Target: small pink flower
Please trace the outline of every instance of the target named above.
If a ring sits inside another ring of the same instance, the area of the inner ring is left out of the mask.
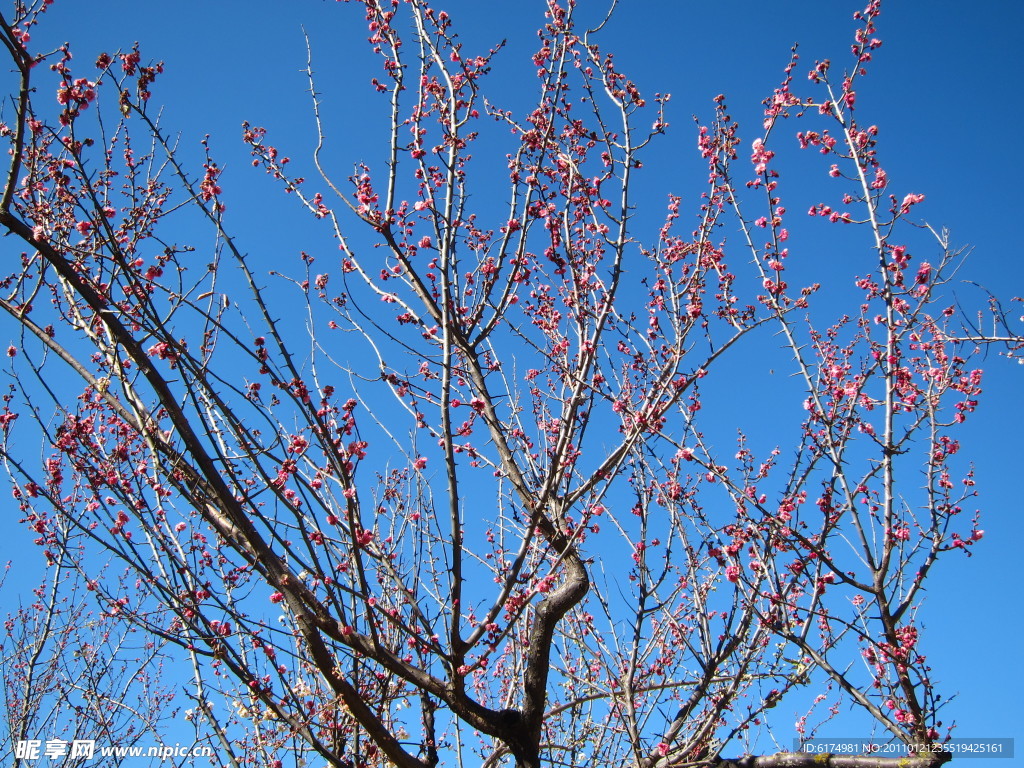
[[[930,278],[931,272],[931,266],[929,262],[923,262],[919,268],[915,278],[915,282],[920,285],[926,284]]]
[[[925,199],[925,195],[918,193],[912,193],[907,195],[902,202],[901,207],[901,212],[906,213],[910,208],[912,206],[921,202]]]
[[[426,467],[427,463],[427,458],[422,456],[417,458],[414,462],[414,468],[418,470],[422,470]]]
[[[279,591],[271,594],[269,599],[273,603],[281,603],[284,599],[284,595]]]
[[[765,148],[763,140],[759,138],[752,143],[752,151],[751,160],[755,167],[755,172],[759,174],[765,172],[769,161],[773,158],[775,153],[770,151]]]

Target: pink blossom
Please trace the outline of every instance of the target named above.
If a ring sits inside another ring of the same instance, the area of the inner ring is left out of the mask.
[[[364,547],[370,544],[374,539],[374,532],[365,529],[356,534],[356,540],[359,545]]]
[[[765,148],[763,140],[759,138],[754,140],[752,144],[752,151],[751,160],[755,166],[755,172],[760,174],[765,172],[769,161],[774,157],[774,153]]]
[[[927,283],[930,277],[931,271],[931,266],[929,262],[922,262],[915,277],[915,282],[920,285]]]
[[[901,212],[905,213],[914,205],[921,202],[925,199],[925,195],[918,193],[912,193],[907,195],[902,202],[901,207]]]
[[[417,458],[414,462],[414,467],[418,470],[422,470],[426,467],[427,463],[427,458],[422,456]]]

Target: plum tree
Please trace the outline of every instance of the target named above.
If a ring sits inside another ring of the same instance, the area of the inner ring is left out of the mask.
[[[5,462],[26,521],[51,562],[73,563],[109,618],[179,649],[195,672],[192,720],[228,764],[284,765],[315,757],[333,766],[458,764],[713,766],[740,752],[733,765],[884,766],[895,757],[819,755],[771,747],[791,727],[775,718],[783,699],[807,710],[790,736],[805,740],[845,705],[913,753],[901,765],[940,765],[947,736],[916,610],[936,561],[971,547],[983,534],[963,506],[974,494],[972,473],[958,465],[957,427],[976,407],[981,374],[968,363],[975,342],[948,329],[954,315],[941,289],[960,255],[939,235],[928,261],[912,255],[921,237],[910,219],[923,194],[895,191],[880,158],[876,127],[861,116],[856,97],[876,47],[877,1],[859,13],[847,68],[816,61],[803,94],[796,51],[755,132],[743,140],[721,96],[697,143],[708,174],[691,226],[681,196],[655,201],[634,191],[667,125],[664,95],[646,95],[598,44],[602,26],[580,27],[574,3],[549,1],[534,60],[540,92],[532,108],[520,114],[484,97],[495,49],[466,51],[448,14],[420,0],[357,2],[382,68],[372,84],[388,107],[351,173],[320,143],[303,176],[260,126],[243,127],[254,165],[267,171],[334,241],[324,252],[302,253],[291,267],[232,236],[223,169],[206,141],[204,166],[193,170],[158,120],[151,92],[163,69],[133,48],[81,69],[68,48],[38,54],[29,38],[50,2],[19,3],[1,25],[5,49],[19,76],[2,134],[10,153],[0,204],[0,226],[23,251],[6,269],[0,303],[22,340],[9,350],[11,377],[1,418]],[[774,142],[796,122],[799,142],[842,187],[809,211],[843,238],[864,237],[850,304],[837,309],[806,276]],[[759,418],[768,418],[784,399],[803,408],[776,448],[761,452],[741,430],[736,448],[708,436],[717,426],[706,405],[767,337],[778,350],[772,366],[794,376],[761,398]],[[103,553],[132,570],[132,594],[98,573]],[[505,141],[501,183],[472,157]],[[322,107],[310,65],[311,111],[319,127]],[[640,211],[666,210],[649,231]],[[42,441],[42,465],[28,458]]]

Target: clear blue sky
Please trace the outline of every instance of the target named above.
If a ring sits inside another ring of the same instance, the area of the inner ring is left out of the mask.
[[[140,40],[143,56],[164,59],[168,71],[156,82],[153,101],[167,105],[164,124],[181,132],[183,146],[196,150],[202,134],[211,133],[218,157],[229,168],[222,180],[242,249],[291,255],[322,238],[308,233],[308,220],[291,215],[287,200],[249,164],[238,130],[243,119],[270,128],[274,142],[299,158],[312,147],[302,26],[309,32],[320,91],[324,94],[332,156],[343,170],[358,160],[375,127],[369,117],[379,105],[366,86],[372,74],[360,12],[329,0],[180,0],[172,3],[119,0],[91,3],[59,0],[37,39],[69,41],[81,64]],[[1024,26],[1024,2],[994,0],[884,3],[878,35],[883,41],[858,105],[881,128],[880,157],[897,189],[928,195],[918,215],[934,226],[950,228],[953,242],[974,248],[961,278],[981,283],[1005,299],[1024,293],[1018,186],[1024,177],[1024,157],[1018,136],[1024,120],[1018,35]],[[602,42],[645,93],[671,92],[670,133],[650,155],[659,158],[646,180],[661,212],[664,192],[694,193],[703,179],[691,115],[709,120],[714,96],[724,92],[749,141],[761,113],[760,101],[779,83],[791,43],[801,42],[800,77],[817,57],[845,61],[853,28],[853,2],[733,0],[727,4],[678,0],[623,0]],[[976,464],[985,539],[970,560],[949,557],[931,581],[925,615],[931,661],[945,693],[961,692],[954,712],[963,737],[1024,736],[1020,699],[1024,678],[1018,654],[1024,626],[1018,576],[1024,530],[1018,455],[1024,419],[1020,402],[1024,369],[993,353],[982,363],[987,375],[980,411],[967,424],[961,438]],[[453,0],[437,4],[451,13],[471,52],[509,37],[509,46],[495,63],[500,95],[527,100],[514,86],[528,75],[543,4],[529,0],[508,3]],[[957,293],[965,305],[981,305],[983,296],[965,284]],[[580,0],[586,14],[604,8],[604,2]],[[823,165],[810,182],[828,189]],[[748,400],[750,393],[738,387],[735,397]]]

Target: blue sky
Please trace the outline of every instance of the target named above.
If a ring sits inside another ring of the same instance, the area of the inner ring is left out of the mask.
[[[198,153],[199,138],[208,133],[222,165],[231,226],[245,250],[291,255],[324,242],[269,181],[251,167],[239,137],[242,120],[266,126],[286,154],[302,157],[313,146],[302,27],[309,34],[325,110],[331,154],[343,170],[359,159],[373,132],[372,115],[381,105],[367,87],[376,70],[363,42],[364,26],[358,9],[320,0],[145,3],[110,0],[82,12],[82,3],[59,0],[36,39],[58,42],[68,39],[82,66],[104,50],[127,49],[138,39],[144,58],[164,59],[168,71],[155,83],[154,101],[165,105],[164,126],[180,131],[183,148]],[[918,216],[934,226],[950,228],[953,242],[973,249],[959,277],[984,285],[1005,300],[1024,293],[1017,186],[1024,177],[1024,158],[1017,135],[1024,120],[1017,35],[1024,26],[1024,4],[1005,0],[966,4],[938,0],[884,4],[878,35],[884,43],[860,92],[859,108],[881,127],[880,156],[898,190],[927,194]],[[749,141],[761,116],[760,101],[778,85],[793,42],[801,42],[800,78],[817,57],[846,61],[856,3],[736,0],[727,4],[664,0],[622,0],[602,42],[644,93],[672,92],[668,115],[672,128],[652,153],[645,185],[660,215],[665,192],[696,194],[704,177],[691,115],[709,121],[713,97],[724,92]],[[1024,627],[1017,579],[1024,528],[1017,455],[1024,422],[1020,401],[1024,368],[991,352],[982,365],[987,375],[980,410],[966,424],[961,438],[975,463],[986,537],[970,560],[949,558],[931,581],[925,613],[932,664],[945,692],[960,691],[955,713],[961,737],[1023,736],[1020,697],[1024,676],[1016,654]],[[510,44],[495,62],[496,93],[528,103],[533,85],[524,95],[515,86],[530,76],[535,27],[541,22],[542,4],[528,0],[513,3],[454,1],[437,5],[450,11],[470,51],[483,50],[507,36]],[[816,189],[828,189],[825,164],[794,154],[795,172]],[[984,296],[965,282],[955,293],[966,306],[982,305]],[[740,383],[722,397],[750,402],[750,392]],[[605,3],[582,0],[583,13],[598,13]],[[846,246],[823,239],[815,245],[825,252]],[[836,278],[848,279],[851,271],[835,268]]]

